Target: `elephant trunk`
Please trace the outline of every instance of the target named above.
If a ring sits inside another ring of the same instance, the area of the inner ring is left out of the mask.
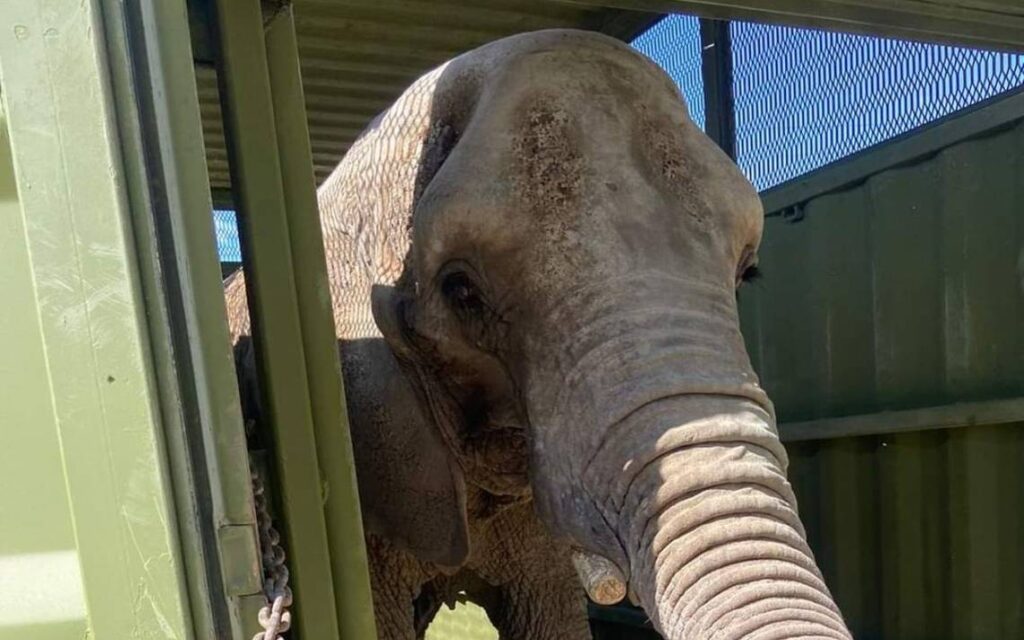
[[[612,465],[624,471],[612,487],[605,506],[628,559],[631,586],[656,624],[670,640],[720,638],[789,638],[794,637],[851,638],[817,567],[796,512],[796,500],[785,477],[786,456],[776,434],[771,415],[758,403],[745,398],[722,395],[683,395],[661,400],[644,406],[615,427],[610,439],[627,438],[634,443],[602,447],[589,472],[601,474],[600,466]]]
[[[734,291],[690,280],[649,277],[628,280],[629,286],[608,286],[565,300],[548,333],[561,340],[561,348],[538,342],[534,362],[545,362],[550,370],[537,380],[559,379],[562,384],[534,384],[529,388],[537,424],[565,425],[537,429],[533,443],[534,495],[538,510],[551,529],[569,537],[586,551],[604,556],[620,568],[651,619],[669,640],[724,638],[851,637],[815,563],[797,514],[795,497],[786,478],[787,456],[777,434],[771,402],[756,381],[739,329]]]

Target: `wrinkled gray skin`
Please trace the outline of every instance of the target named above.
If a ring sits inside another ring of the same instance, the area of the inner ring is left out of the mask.
[[[806,544],[769,401],[752,371],[738,327],[735,291],[759,244],[763,218],[758,196],[732,163],[692,124],[677,89],[655,65],[616,40],[577,31],[546,31],[504,39],[459,57],[421,79],[372,124],[320,190],[319,197],[364,510],[380,636],[387,639],[416,638],[442,601],[460,589],[485,606],[505,639],[588,638],[583,595],[568,560],[572,546],[600,554],[616,563],[657,628],[669,639],[850,637]],[[242,279],[226,287],[235,336],[248,334]],[[241,337],[238,352],[244,393],[250,396],[248,341]]]

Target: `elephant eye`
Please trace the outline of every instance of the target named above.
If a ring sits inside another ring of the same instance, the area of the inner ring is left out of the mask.
[[[751,265],[745,269],[741,275],[740,280],[743,282],[751,282],[760,279],[763,274],[757,265]]]
[[[735,286],[737,297],[739,294],[740,289],[744,283],[748,283],[760,279],[762,276],[762,272],[754,263],[746,267],[741,271],[737,271]]]
[[[441,288],[442,294],[456,312],[478,314],[486,308],[482,295],[477,287],[465,272],[458,271],[446,275],[442,281]]]
[[[737,289],[745,282],[751,282],[761,277],[761,272],[757,265],[757,261],[755,253],[756,249],[752,246],[748,246],[744,250],[740,260],[738,264],[735,279],[735,285]]]

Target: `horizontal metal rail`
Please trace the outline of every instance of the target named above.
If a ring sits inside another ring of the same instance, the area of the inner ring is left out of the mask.
[[[870,35],[967,46],[1024,51],[1024,7],[1016,0],[989,0],[983,3],[976,0],[932,0],[925,2],[914,0],[594,0],[555,0],[560,3],[618,8],[639,11],[691,14],[704,18],[777,23],[800,27],[850,32]]]
[[[831,439],[846,437],[892,434],[917,431],[1024,422],[1024,397],[1008,399],[961,403],[921,408],[784,423],[779,425],[780,439],[785,442]]]

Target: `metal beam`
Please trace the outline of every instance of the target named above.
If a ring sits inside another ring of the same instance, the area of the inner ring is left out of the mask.
[[[552,0],[559,3],[608,7],[665,13],[681,13],[719,20],[737,20],[783,24],[800,27],[841,31],[884,37],[1016,51],[1024,51],[1024,5],[1017,0],[993,0],[983,5],[974,0],[652,0]]]
[[[233,186],[236,192],[253,339],[256,349],[266,426],[271,433],[285,542],[296,600],[298,634],[327,640],[339,638],[336,601],[321,493],[322,489],[298,299],[295,289],[296,274],[290,245],[287,206],[270,79],[262,11],[259,0],[215,0],[214,5],[217,40],[218,72]]]
[[[736,159],[736,145],[732,71],[732,50],[728,22],[703,19],[700,23],[700,33],[705,105],[705,129],[708,136],[717,143],[730,158]]]
[[[1007,424],[1024,422],[1024,398],[1012,398],[1000,400],[958,403],[947,405],[805,421],[779,424],[780,439],[784,442],[831,439],[846,437],[889,434],[936,429],[958,428],[979,425]]]
[[[595,26],[596,30],[626,42],[630,42],[664,17],[657,13],[619,10],[602,13],[599,21]]]
[[[167,457],[146,304],[133,240],[131,202],[117,126],[120,117],[110,77],[125,70],[110,68],[101,0],[6,0],[0,6],[0,58],[3,62],[3,94],[20,209],[5,202],[3,236],[5,316],[39,340],[40,349],[16,366],[41,377],[49,402],[41,414],[20,425],[0,420],[4,432],[56,426],[76,548],[67,552],[68,563],[44,563],[31,584],[15,585],[2,596],[46,621],[46,610],[36,612],[17,590],[30,586],[68,603],[72,620],[88,613],[88,638],[194,638],[183,555]],[[40,625],[11,628],[4,619],[4,636],[50,635]],[[24,399],[4,385],[4,402],[17,409]],[[33,487],[6,488],[31,497]],[[31,288],[18,276],[31,269]],[[52,509],[28,500],[26,508]],[[7,362],[19,352],[3,349]],[[29,556],[5,555],[26,562]],[[17,299],[30,304],[10,306]]]
[[[118,111],[118,127],[133,217],[133,225],[161,403],[196,633],[197,637],[253,636],[259,625],[250,605],[261,602],[262,578],[258,567],[259,549],[240,404],[229,340],[211,218],[205,213],[211,209],[194,68],[190,61],[189,32],[183,0],[131,3],[107,0],[104,5],[108,50]]]
[[[331,298],[323,292],[330,292],[318,204],[292,8],[288,6],[275,16],[265,30],[271,88],[294,277],[319,466],[325,487],[323,501],[340,636],[342,640],[356,640],[376,637],[367,558],[355,472],[355,464],[348,424]]]

